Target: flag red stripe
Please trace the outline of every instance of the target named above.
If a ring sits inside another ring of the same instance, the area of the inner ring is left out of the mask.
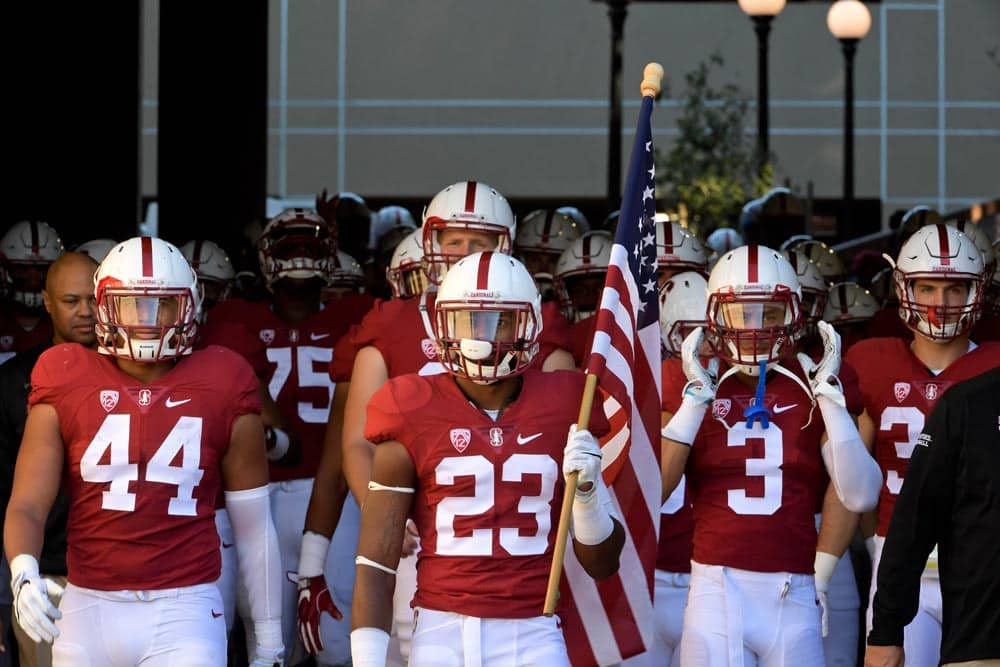
[[[755,283],[758,281],[758,246],[754,245],[748,245],[748,282]]]
[[[586,631],[573,595],[572,590],[564,576],[560,581],[559,604],[557,610],[566,642],[571,665],[578,667],[585,665],[597,665],[597,660],[589,641],[585,641],[587,637]]]
[[[472,212],[475,210],[475,206],[477,183],[472,181],[466,183],[465,203],[464,208],[465,212]]]
[[[493,253],[489,252],[483,252],[480,257],[477,273],[477,290],[484,290],[488,289],[488,283],[490,264]]]
[[[612,619],[612,630],[620,651],[625,652],[627,648],[634,650],[641,650],[644,646],[637,622],[628,601],[620,576],[617,574],[596,583],[602,604],[608,618]]]
[[[153,277],[153,266],[152,241],[151,237],[141,237],[142,269],[142,273],[143,277]]]
[[[950,253],[947,230],[946,226],[942,224],[938,224],[937,227],[939,246],[939,251],[941,259],[941,266],[950,266]]]

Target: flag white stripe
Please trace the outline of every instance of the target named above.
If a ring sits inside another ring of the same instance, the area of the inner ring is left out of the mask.
[[[603,665],[613,665],[622,660],[611,625],[610,619],[604,611],[603,604],[594,580],[585,572],[577,560],[572,548],[567,548],[564,563],[564,574],[573,596],[574,603],[579,612],[585,635],[598,664]]]

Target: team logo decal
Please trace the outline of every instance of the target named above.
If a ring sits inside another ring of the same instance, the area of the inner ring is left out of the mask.
[[[275,329],[263,329],[259,331],[259,337],[262,342],[266,345],[270,345],[274,341],[275,335]]]
[[[897,382],[894,386],[894,394],[897,402],[902,403],[908,396],[911,390],[911,385],[907,382]]]
[[[490,444],[494,447],[501,447],[504,441],[503,438],[503,432],[502,428],[498,427],[491,427],[489,431],[490,440]]]
[[[452,429],[450,432],[450,436],[451,442],[455,449],[460,453],[465,452],[471,441],[471,431],[468,429]]]
[[[100,402],[103,408],[108,412],[112,411],[117,406],[119,399],[119,392],[115,390],[102,390],[100,393]]]
[[[712,414],[714,418],[725,419],[731,409],[731,399],[717,399],[713,401],[712,410]]]
[[[141,406],[149,406],[151,402],[152,394],[151,390],[147,389],[140,389],[138,396],[138,404]]]
[[[0,336],[0,349],[5,351],[11,349],[13,346],[13,336],[6,335],[4,336]]]
[[[937,384],[929,383],[925,387],[925,396],[928,401],[935,401],[939,394],[939,388]]]
[[[288,331],[288,336],[290,343],[295,344],[299,341],[299,331],[296,329],[292,329]]]
[[[433,360],[437,358],[436,350],[436,346],[433,340],[429,338],[426,338],[421,341],[421,347],[423,352],[428,359]]]

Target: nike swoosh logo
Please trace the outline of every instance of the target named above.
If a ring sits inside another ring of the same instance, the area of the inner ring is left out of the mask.
[[[223,540],[222,544],[222,548],[227,549],[232,547],[235,545],[232,543],[225,543]]]
[[[215,610],[211,610],[211,614],[213,618],[218,618],[224,615],[222,614],[224,613],[213,611]]]
[[[778,406],[776,403],[773,408],[773,412],[776,414],[779,414],[798,406],[798,404],[793,404],[785,406]]]
[[[176,401],[170,400],[169,396],[165,402],[166,407],[169,408],[176,407],[188,403],[193,399],[185,399]]]
[[[518,445],[523,445],[528,443],[536,439],[542,435],[542,433],[537,433],[527,437],[524,437],[520,434],[517,435],[516,440]]]
[[[310,336],[310,340],[312,341],[316,341],[321,340],[330,336],[330,334],[329,333],[323,334],[319,334],[311,333]]]

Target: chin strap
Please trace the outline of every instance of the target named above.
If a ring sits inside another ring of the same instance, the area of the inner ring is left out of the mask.
[[[810,400],[810,410],[808,420],[799,430],[807,429],[811,423],[816,405],[816,398],[801,379],[793,373],[779,364],[774,364],[767,368],[767,361],[760,361],[760,375],[756,393],[751,405],[744,412],[744,416],[747,420],[747,428],[751,428],[753,420],[760,420],[764,429],[768,427],[768,422],[764,420],[764,412],[768,419],[772,414],[767,408],[763,407],[765,376],[769,369],[786,376],[799,386]],[[720,387],[727,378],[742,371],[738,366],[732,365],[720,377],[716,386]],[[712,417],[722,424],[727,431],[733,428],[722,418],[716,415],[713,410]]]

